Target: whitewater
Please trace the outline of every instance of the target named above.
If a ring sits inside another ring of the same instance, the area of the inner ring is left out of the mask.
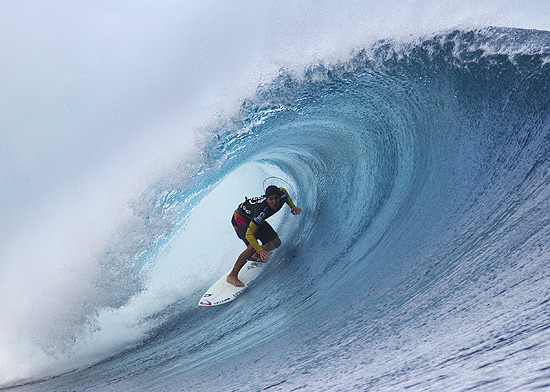
[[[180,2],[151,5],[144,2],[79,4],[6,1],[0,4],[0,102],[0,179],[3,191],[0,195],[0,391],[507,391],[550,390],[550,65],[550,15],[544,2],[397,2],[353,1],[345,4],[280,2],[272,5]],[[231,227],[231,214],[244,197],[261,196],[265,181],[286,187],[303,214],[293,217],[286,206],[269,220],[283,240],[259,278],[232,304],[200,309],[196,303],[208,287],[232,267],[243,246]]]

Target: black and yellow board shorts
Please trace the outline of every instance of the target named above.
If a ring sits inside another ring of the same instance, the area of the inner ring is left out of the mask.
[[[231,221],[237,235],[248,247],[249,243],[245,237],[249,225],[249,221],[235,211]],[[275,231],[270,224],[264,221],[259,227],[255,234],[256,239],[257,239],[262,243],[260,244],[265,244],[278,237],[278,235]]]

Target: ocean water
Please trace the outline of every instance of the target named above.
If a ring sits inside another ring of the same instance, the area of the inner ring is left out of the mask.
[[[151,127],[167,108],[141,110],[141,118],[110,136],[89,140],[89,158],[76,159],[84,145],[57,131],[55,143],[68,143],[73,155],[62,155],[47,167],[64,167],[70,179],[91,168],[84,186],[51,175],[43,184],[31,177],[41,164],[25,159],[26,171],[18,168],[36,186],[17,195],[22,201],[48,199],[25,210],[6,211],[5,240],[1,290],[0,389],[10,391],[497,391],[550,390],[550,65],[550,31],[488,27],[447,29],[413,37],[377,37],[353,48],[345,57],[305,61],[304,67],[279,67],[263,80],[247,79],[244,97],[228,110],[216,110],[192,132],[177,121],[166,120],[164,131]],[[245,198],[260,195],[266,182],[286,186],[303,213],[293,217],[286,207],[271,219],[283,242],[259,277],[239,298],[227,305],[204,309],[195,306],[203,292],[231,267],[243,247],[229,223],[233,209]],[[22,155],[31,150],[17,149],[12,135],[5,150]],[[130,129],[140,124],[146,130],[135,135]],[[18,190],[13,176],[4,179]],[[52,196],[49,184],[62,190]]]

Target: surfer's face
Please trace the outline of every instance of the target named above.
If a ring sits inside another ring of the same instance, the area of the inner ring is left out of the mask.
[[[281,197],[279,195],[275,194],[271,195],[267,198],[267,203],[269,207],[273,209],[277,209],[280,205],[281,201]]]

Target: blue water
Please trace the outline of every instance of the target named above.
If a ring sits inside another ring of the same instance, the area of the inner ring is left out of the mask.
[[[334,65],[313,64],[302,74],[282,69],[275,81],[261,85],[234,118],[220,118],[203,132],[209,136],[199,158],[178,181],[159,180],[144,196],[135,216],[146,227],[135,247],[110,246],[99,259],[105,279],[96,284],[108,291],[97,307],[95,322],[81,321],[100,337],[82,345],[100,349],[70,365],[59,366],[3,384],[10,391],[467,391],[550,390],[550,77],[550,32],[494,28],[477,31],[455,31],[412,43],[383,41],[356,51],[350,60]],[[277,176],[290,183],[296,204],[304,210],[298,218],[283,210],[275,223],[283,242],[260,277],[240,298],[225,306],[206,308],[195,307],[203,291],[231,266],[242,247],[228,223],[236,201],[225,201],[229,188],[237,200],[259,194],[264,177]],[[52,364],[72,357],[71,342],[62,342],[61,348],[48,347]],[[101,339],[102,325],[112,326],[114,335]],[[117,319],[126,321],[125,328],[113,327]],[[177,263],[170,261],[182,247],[181,255]],[[133,317],[125,315],[127,308],[140,315]],[[203,210],[197,224],[192,217]]]

